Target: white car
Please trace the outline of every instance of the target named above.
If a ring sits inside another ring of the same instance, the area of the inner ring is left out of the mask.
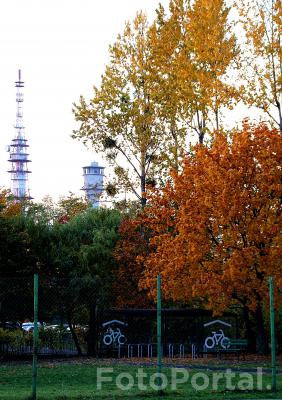
[[[22,323],[22,326],[21,326],[24,331],[27,332],[32,332],[34,329],[34,323],[32,322],[26,322]],[[37,323],[38,327],[41,327],[42,326],[40,322]]]
[[[68,325],[69,324],[58,325],[60,324],[47,325],[47,324],[43,327],[47,330],[64,330],[68,332],[70,331],[70,329]]]

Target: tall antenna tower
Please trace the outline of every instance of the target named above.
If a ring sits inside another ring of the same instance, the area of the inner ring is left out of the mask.
[[[22,90],[24,87],[24,83],[21,79],[21,70],[18,71],[18,81],[14,82],[17,89],[16,94],[16,122],[14,126],[15,130],[15,135],[8,149],[10,156],[8,161],[11,163],[11,169],[8,171],[11,175],[11,191],[16,200],[22,200],[33,199],[31,198],[28,186],[28,175],[30,172],[28,169],[28,164],[30,161],[28,158],[28,150],[29,146],[25,137],[23,118],[23,112],[22,108],[24,97]]]

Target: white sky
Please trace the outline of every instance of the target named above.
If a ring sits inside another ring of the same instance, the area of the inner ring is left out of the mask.
[[[31,170],[30,179],[31,194],[37,202],[47,193],[56,199],[61,195],[67,195],[69,191],[82,194],[79,189],[83,186],[82,167],[94,160],[101,161],[101,158],[70,137],[72,131],[76,126],[71,110],[73,102],[78,101],[80,94],[90,98],[93,84],[98,85],[108,59],[108,45],[114,41],[118,33],[123,32],[125,20],[132,20],[139,9],[145,10],[151,19],[160,0],[12,0],[0,2],[0,52],[1,56],[0,71],[0,186],[10,187],[8,168],[8,153],[4,150],[13,137],[16,108],[14,83],[17,79],[19,67],[22,71],[22,79],[25,83],[25,99],[23,107],[26,136],[30,145]],[[160,1],[166,7],[169,0]]]

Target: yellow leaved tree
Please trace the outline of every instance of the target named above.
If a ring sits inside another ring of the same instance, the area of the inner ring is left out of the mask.
[[[145,13],[139,12],[131,23],[126,24],[123,34],[119,35],[116,41],[109,49],[110,62],[106,67],[100,86],[94,88],[93,98],[88,102],[81,96],[79,104],[74,104],[74,113],[76,120],[80,122],[80,128],[74,132],[73,137],[92,144],[95,150],[102,152],[113,166],[116,178],[115,184],[117,189],[124,188],[134,194],[143,207],[146,203],[146,183],[155,179],[154,170],[159,152],[163,142],[163,129],[156,112],[154,101],[154,80],[151,75],[152,53],[150,38],[148,34],[149,26]]]
[[[229,79],[232,67],[236,69],[239,59],[239,52],[230,15],[230,10],[224,0],[196,0],[193,4],[186,0],[170,0],[170,13],[160,28],[161,33],[165,36],[171,35],[170,44],[164,47],[166,51],[164,69],[165,76],[170,80],[172,88],[176,86],[177,101],[177,120],[185,122],[187,128],[196,132],[199,142],[203,143],[205,134],[221,128],[220,119],[220,113],[223,108],[231,109],[240,97],[239,89],[233,79]],[[170,74],[171,66],[173,73]]]
[[[246,40],[244,52],[245,56],[243,74],[243,78],[246,82],[246,100],[249,105],[257,107],[265,113],[266,113],[272,123],[282,131],[282,26],[282,4],[281,0],[239,0],[238,5],[246,35]]]

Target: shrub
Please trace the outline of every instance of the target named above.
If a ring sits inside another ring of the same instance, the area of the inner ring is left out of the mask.
[[[23,331],[17,330],[12,330],[14,331],[8,330],[6,330],[2,328],[0,328],[0,344],[8,344],[12,346],[17,346],[22,345],[25,343],[26,339]]]

